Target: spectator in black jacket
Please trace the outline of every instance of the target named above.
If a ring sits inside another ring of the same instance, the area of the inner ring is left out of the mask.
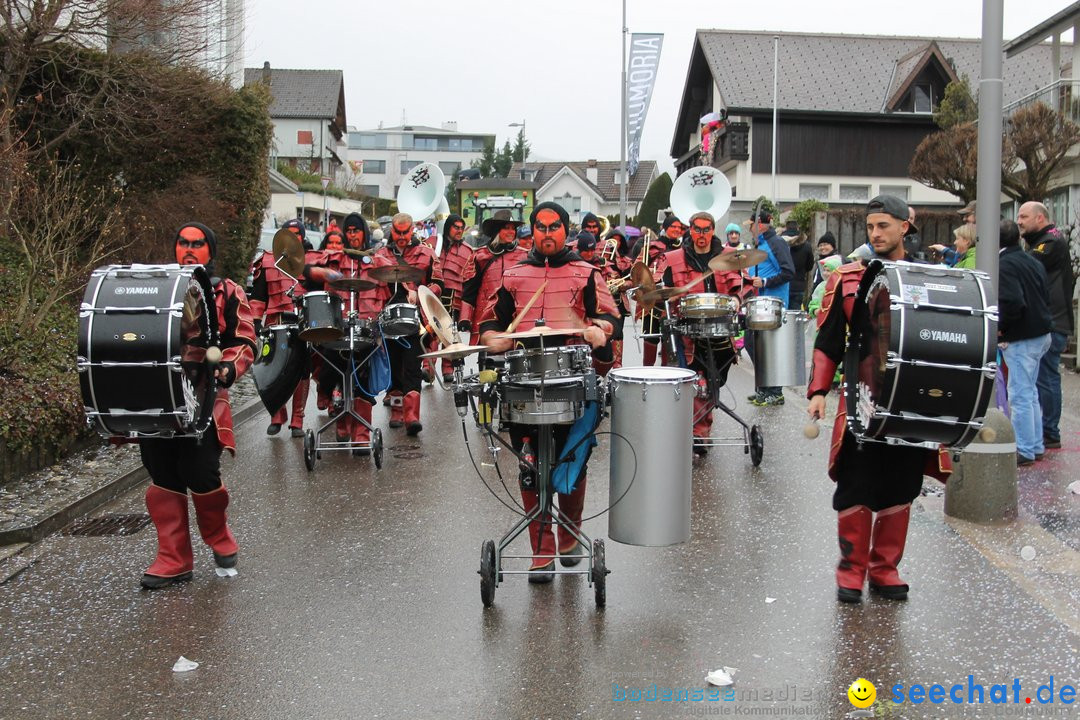
[[[1052,449],[1061,448],[1059,424],[1062,402],[1060,359],[1074,326],[1072,304],[1074,280],[1068,240],[1050,221],[1047,208],[1040,202],[1027,202],[1020,207],[1016,221],[1033,257],[1040,261],[1046,271],[1053,323],[1050,348],[1041,361],[1038,377],[1038,389],[1042,411],[1042,430],[1046,446]]]
[[[802,234],[795,222],[789,221],[781,236],[789,244],[792,261],[794,268],[794,276],[790,282],[788,308],[794,310],[802,310],[805,306],[807,283],[815,265],[814,251],[806,241],[806,236]]]
[[[1012,220],[1002,220],[1000,230],[999,290],[999,341],[1008,369],[1008,391],[1016,440],[1018,466],[1029,465],[1042,457],[1045,450],[1042,429],[1042,411],[1036,385],[1041,360],[1051,345],[1051,322],[1050,299],[1047,290],[1047,274],[1040,263],[1022,250],[1019,243],[1019,227]]]

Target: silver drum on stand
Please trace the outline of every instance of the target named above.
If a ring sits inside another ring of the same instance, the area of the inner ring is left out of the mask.
[[[807,384],[807,367],[805,337],[810,318],[809,314],[799,311],[785,311],[778,329],[757,332],[754,339],[755,347],[754,367],[756,386],[761,387],[799,386]]]
[[[640,546],[666,546],[690,540],[692,439],[693,402],[696,373],[691,370],[671,367],[624,367],[610,371],[607,377],[608,394],[611,399],[611,432],[609,499],[609,536],[613,541]]]

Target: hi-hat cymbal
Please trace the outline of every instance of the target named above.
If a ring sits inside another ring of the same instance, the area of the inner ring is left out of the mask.
[[[386,283],[419,282],[423,277],[423,271],[417,268],[401,265],[378,267],[368,271],[368,276],[377,281]]]
[[[448,345],[442,349],[420,355],[419,358],[443,358],[453,360],[463,358],[488,349],[483,345],[472,346],[461,343],[457,343]]]
[[[327,283],[331,288],[353,292],[361,291],[371,289],[377,287],[376,283],[359,278],[344,277],[334,280],[332,280]]]
[[[585,328],[577,329],[558,329],[547,326],[539,326],[526,331],[522,331],[501,334],[493,336],[497,339],[521,339],[561,336],[584,335]]]
[[[453,320],[442,304],[438,296],[425,286],[421,285],[418,290],[419,303],[428,322],[445,348],[454,344],[454,329]]]
[[[715,271],[737,271],[752,267],[764,261],[768,256],[766,252],[755,249],[748,249],[729,252],[724,252],[711,259],[708,264],[709,268]]]
[[[303,246],[299,238],[286,228],[281,228],[275,234],[272,241],[272,250],[277,266],[283,271],[294,278],[298,277],[303,273],[305,262],[305,254]]]

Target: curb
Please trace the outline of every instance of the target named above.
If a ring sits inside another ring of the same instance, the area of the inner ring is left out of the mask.
[[[31,525],[0,531],[0,546],[22,543],[35,543],[54,533],[69,524],[74,520],[95,510],[150,478],[148,473],[142,465],[114,479],[106,484]],[[233,414],[233,427],[238,427],[258,414],[263,408],[262,402],[256,397]]]

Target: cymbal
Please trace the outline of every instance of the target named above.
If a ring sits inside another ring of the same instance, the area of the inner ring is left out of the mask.
[[[656,286],[655,281],[649,268],[643,263],[639,261],[633,264],[630,275],[633,285],[641,288],[646,291],[654,290]]]
[[[643,292],[640,301],[644,304],[655,304],[657,301],[670,299],[679,295],[685,292],[682,288],[658,288],[651,291]]]
[[[425,286],[421,285],[418,289],[419,303],[428,322],[444,347],[448,347],[454,344],[454,325],[451,317],[442,304],[438,296]]]
[[[715,271],[737,271],[754,266],[764,261],[769,256],[766,252],[755,249],[748,249],[721,253],[710,260],[708,264],[709,268]]]
[[[501,334],[494,336],[497,339],[522,339],[561,336],[584,335],[585,328],[575,329],[571,328],[567,329],[558,329],[547,326],[539,326],[529,330]]]
[[[423,278],[423,270],[409,266],[395,265],[389,266],[378,267],[368,271],[368,276],[377,281],[387,283],[417,282]]]
[[[281,228],[275,234],[272,241],[272,250],[277,266],[283,271],[294,278],[298,277],[303,273],[305,262],[305,254],[303,246],[299,238],[286,228]]]
[[[446,346],[443,349],[419,355],[420,358],[443,358],[452,360],[463,358],[488,349],[483,345],[472,346],[461,343],[455,343]]]
[[[359,278],[343,277],[335,280],[332,280],[327,283],[331,288],[353,292],[371,289],[377,287],[376,283]]]

